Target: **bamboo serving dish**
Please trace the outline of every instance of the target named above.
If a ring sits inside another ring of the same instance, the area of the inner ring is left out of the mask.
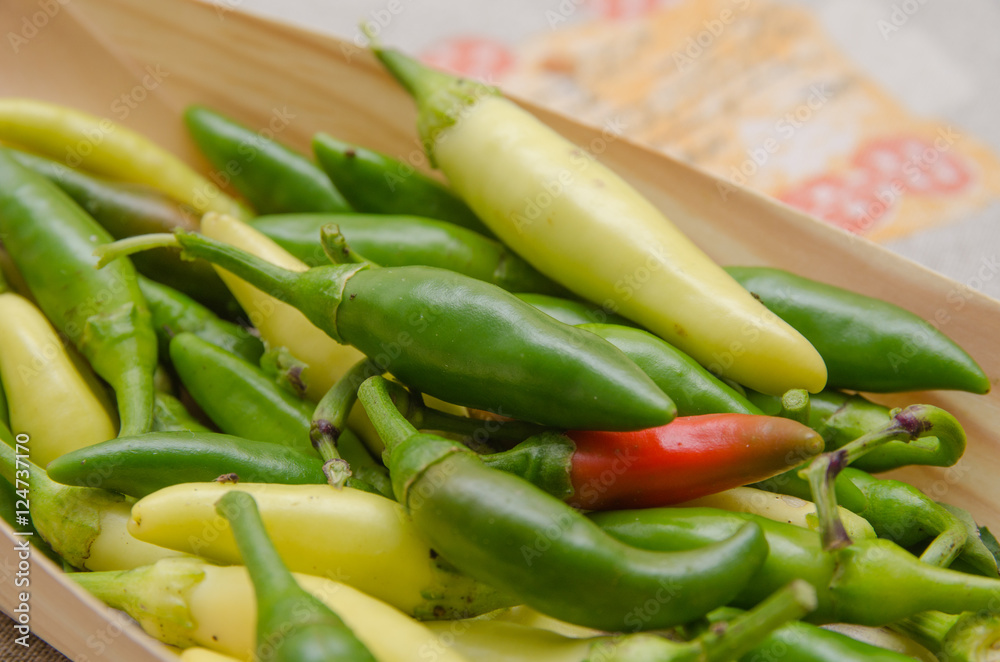
[[[0,4],[0,23],[19,36],[0,50],[0,95],[32,97],[67,104],[130,126],[162,144],[204,172],[209,171],[186,136],[178,115],[188,103],[204,103],[257,128],[269,127],[280,140],[307,152],[312,134],[321,130],[407,160],[420,159],[412,102],[367,53],[352,44],[260,19],[232,9],[234,3],[212,6],[192,0],[78,0],[64,5],[57,1],[3,0]],[[937,324],[979,361],[995,385],[1000,377],[1000,354],[993,349],[1000,324],[1000,302],[747,189],[720,194],[721,180],[678,161],[624,140],[602,138],[600,131],[524,102],[525,107],[575,143],[600,151],[600,158],[645,194],[720,264],[772,265],[893,302]],[[30,578],[31,630],[75,661],[147,662],[177,660],[170,651],[78,588],[42,555],[33,555]],[[964,507],[996,531],[1000,522],[1000,447],[994,430],[1000,427],[1000,388],[987,396],[935,391],[874,398],[887,404],[933,403],[956,414],[970,437],[966,457],[955,467],[945,470],[914,468],[897,473],[935,497]],[[14,579],[18,560],[11,531],[4,524],[0,608],[10,615],[18,603]]]

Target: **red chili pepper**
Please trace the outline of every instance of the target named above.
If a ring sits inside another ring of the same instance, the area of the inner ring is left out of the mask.
[[[485,456],[484,461],[490,466],[519,475],[577,508],[592,510],[656,507],[674,504],[768,478],[800,464],[823,450],[824,442],[820,434],[791,419],[747,414],[710,414],[678,418],[664,426],[632,432],[573,431],[565,433],[547,432],[531,438],[508,451]]]

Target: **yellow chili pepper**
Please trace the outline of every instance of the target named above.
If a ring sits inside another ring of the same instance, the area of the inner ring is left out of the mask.
[[[410,615],[422,619],[471,616],[512,604],[497,591],[439,563],[437,556],[398,503],[387,498],[347,487],[336,490],[327,485],[312,485],[191,483],[166,487],[134,503],[129,532],[139,540],[199,556],[218,563],[238,564],[242,561],[228,523],[216,515],[215,504],[227,492],[234,489],[254,496],[270,536],[290,571],[332,577],[388,603]]]
[[[583,297],[640,323],[717,373],[765,393],[778,394],[797,387],[817,393],[827,382],[826,366],[816,349],[799,333],[768,310],[715,263],[636,190],[608,168],[489,86],[431,70],[396,51],[375,48],[375,53],[416,100],[418,108],[418,128],[431,161],[442,170],[457,193],[498,237],[544,274]]]
[[[135,618],[146,632],[166,643],[184,647],[201,646],[243,660],[252,660],[255,639],[256,601],[249,575],[243,566],[218,567],[196,559],[165,559],[150,566],[126,572],[74,573],[71,578],[97,597]],[[344,584],[326,578],[296,574],[295,579],[305,589],[332,608],[380,662],[411,662],[432,656],[438,662],[461,662],[465,658],[455,651],[440,647],[437,637],[424,626],[384,603]]]
[[[29,434],[31,439],[31,460],[42,466],[68,452],[113,438],[117,435],[117,426],[100,395],[100,387],[89,367],[81,360],[75,361],[45,316],[30,302],[16,293],[0,293],[0,378],[7,396],[12,430]]]
[[[182,161],[144,136],[104,118],[100,118],[74,109],[32,99],[9,98],[0,100],[0,139],[54,159],[120,181],[144,184],[155,188],[203,213],[212,210],[246,217],[250,215],[247,209],[221,191],[211,182],[195,172]]]

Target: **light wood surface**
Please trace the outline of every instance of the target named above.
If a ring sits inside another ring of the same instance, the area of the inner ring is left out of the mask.
[[[412,103],[367,54],[352,45],[191,0],[74,0],[15,53],[0,48],[0,96],[31,96],[65,103],[116,119],[141,131],[207,172],[184,134],[177,116],[186,103],[206,103],[255,127],[276,129],[276,138],[307,151],[313,133],[323,131],[420,164]],[[723,198],[716,178],[619,138],[596,143],[603,161],[630,180],[721,264],[770,264],[894,302],[928,319],[945,319],[940,328],[962,345],[979,361],[995,384],[1000,376],[1000,354],[993,349],[1000,324],[1000,303],[864,241],[848,235],[750,191],[736,191]],[[1000,449],[994,432],[1000,425],[1000,389],[986,397],[957,393],[914,393],[878,399],[889,404],[934,403],[958,415],[970,437],[969,451],[958,467],[949,470],[911,469],[899,473],[938,498],[969,508],[979,520],[996,528],[1000,521]],[[77,590],[50,565],[36,558],[32,579],[33,600],[33,630],[76,660],[119,660],[135,662],[158,659],[138,629],[129,627],[99,654],[87,638],[105,626],[100,606]],[[555,129],[584,147],[600,139],[600,132],[525,103]],[[152,70],[163,82],[122,119],[114,101],[134,89]],[[2,24],[16,26],[39,9],[34,0],[4,0],[0,5]],[[16,592],[7,584],[0,592],[0,607],[10,613]]]

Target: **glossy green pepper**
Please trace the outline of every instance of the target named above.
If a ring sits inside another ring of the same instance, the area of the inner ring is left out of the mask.
[[[953,662],[981,662],[993,660],[1000,645],[1000,615],[995,604],[991,609],[955,614],[947,614],[935,611],[924,612],[892,624],[891,629],[910,637],[926,647],[942,661]]]
[[[268,535],[254,498],[245,492],[231,491],[222,497],[216,505],[216,511],[228,521],[241,556],[253,582],[257,603],[256,641],[255,656],[259,662],[375,662],[375,658],[338,615],[323,602],[307,592],[300,586],[285,565]]]
[[[324,484],[326,480],[321,460],[282,445],[208,432],[165,431],[115,439],[71,452],[50,463],[47,470],[51,479],[62,484],[86,487],[100,487],[133,497],[140,498],[167,486],[190,482],[209,482],[231,474],[231,481],[258,483],[307,484]]]
[[[517,477],[485,467],[476,454],[452,441],[418,432],[397,410],[385,379],[373,376],[360,387],[358,396],[386,445],[386,454],[396,498],[441,556],[460,570],[549,615],[569,622],[610,631],[654,629],[685,623],[732,599],[758,570],[767,550],[758,527],[746,527],[721,544],[677,556],[651,553],[613,541],[573,508]]]
[[[70,168],[60,163],[20,151],[9,150],[9,154],[23,166],[47,178],[61,189],[98,222],[116,239],[143,234],[172,231],[178,228],[194,231],[199,227],[198,218],[186,207],[174,201],[158,190],[143,185],[114,182]],[[181,291],[214,310],[225,312],[238,311],[238,304],[210,264],[203,261],[182,261],[177,249],[163,249],[136,256],[134,263],[140,273]]]
[[[153,373],[156,367],[156,340],[147,306],[138,286],[134,269],[129,261],[119,261],[109,270],[94,270],[93,249],[112,240],[108,233],[57,187],[43,177],[22,167],[4,150],[0,150],[0,231],[5,245],[39,305],[53,325],[67,336],[101,377],[111,384],[116,393],[123,436],[149,431],[152,422],[154,403]]]
[[[990,381],[981,368],[964,350],[923,319],[893,304],[789,273],[779,269],[755,267],[728,267],[726,271],[777,315],[806,337],[819,352],[828,368],[828,387],[874,392],[891,392],[934,389],[954,389],[986,394],[990,389]]]
[[[325,225],[336,224],[352,248],[369,260],[384,267],[419,265],[448,269],[498,286],[512,292],[537,292],[545,294],[566,294],[566,290],[541,274],[502,244],[470,230],[439,220],[414,216],[345,214],[331,215],[310,214],[260,216],[249,223],[308,265],[319,266],[329,262],[320,243],[320,230]]]
[[[607,340],[617,347],[642,369],[677,405],[678,416],[687,416],[717,413],[761,414],[760,410],[742,395],[716,377],[687,355],[663,340],[644,330],[611,324],[583,324],[578,326]]]
[[[205,107],[191,106],[184,111],[184,121],[190,133],[202,152],[217,170],[217,175],[228,180],[250,203],[258,213],[330,212],[334,213],[351,211],[351,207],[322,171],[306,158],[281,144],[226,117]]]
[[[160,356],[168,357],[170,340],[179,333],[189,332],[252,363],[257,363],[265,350],[262,341],[243,327],[221,319],[211,311],[177,290],[148,279],[139,277],[139,287],[149,307],[153,325],[159,342]]]
[[[413,215],[442,220],[474,231],[488,237],[495,237],[464,202],[439,182],[415,170],[412,166],[377,152],[342,142],[322,132],[313,137],[313,149],[319,164],[356,210],[367,213],[402,215]]]
[[[642,429],[670,422],[677,412],[674,403],[633,363],[613,345],[590,333],[560,323],[497,287],[449,271],[427,267],[370,268],[367,264],[340,264],[295,272],[282,269],[229,246],[192,233],[131,238],[100,251],[104,262],[129,253],[163,245],[181,245],[190,256],[204,258],[299,309],[310,321],[336,340],[353,345],[404,383],[443,400],[545,425],[604,430]]]
[[[156,432],[178,431],[185,432],[210,432],[209,428],[204,425],[192,416],[183,403],[172,395],[159,391],[155,395],[154,419],[151,431]]]
[[[576,326],[586,324],[611,324],[623,326],[638,327],[635,323],[617,314],[608,312],[602,308],[580,301],[542,294],[525,292],[516,294],[520,299],[552,317],[568,325]]]
[[[609,534],[626,543],[643,549],[665,551],[689,550],[708,543],[726,539],[749,521],[758,523],[765,531],[770,551],[763,567],[730,604],[742,608],[751,607],[794,578],[804,579],[816,588],[820,606],[806,619],[815,623],[841,622],[881,626],[929,609],[958,612],[983,608],[995,602],[1000,594],[1000,580],[961,573],[923,563],[890,541],[878,539],[861,540],[848,547],[829,552],[823,552],[821,540],[814,531],[754,515],[707,508],[656,508],[652,509],[594,513],[590,518]]]

